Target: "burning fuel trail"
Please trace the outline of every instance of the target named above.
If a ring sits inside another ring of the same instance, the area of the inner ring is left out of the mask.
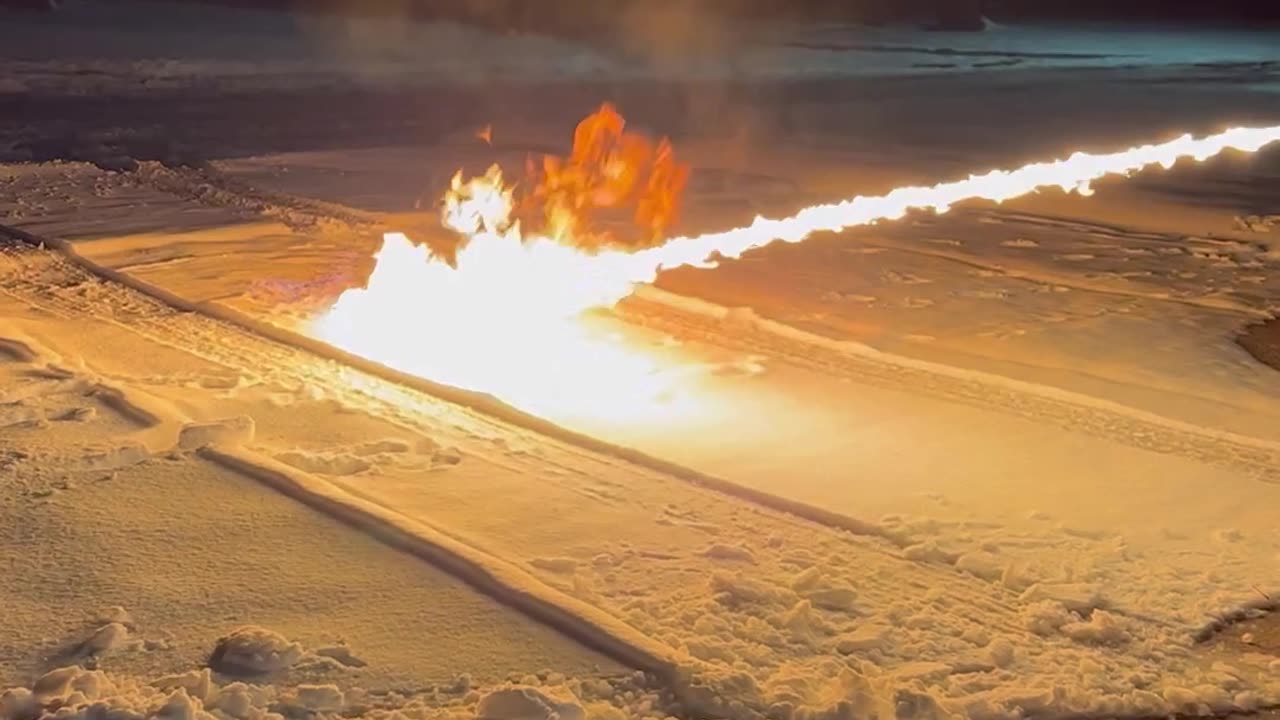
[[[387,234],[367,287],[349,290],[313,325],[312,333],[336,346],[380,362],[441,381],[490,392],[529,409],[554,414],[575,397],[604,407],[626,399],[616,397],[622,387],[639,394],[669,395],[670,383],[648,360],[610,340],[590,336],[581,321],[584,311],[611,306],[665,270],[681,267],[714,267],[718,262],[776,242],[797,243],[814,234],[899,219],[914,209],[943,213],[959,202],[977,199],[1000,202],[1048,188],[1091,195],[1091,182],[1110,176],[1127,176],[1154,166],[1170,168],[1180,159],[1206,160],[1229,149],[1252,153],[1280,139],[1280,126],[1259,128],[1238,128],[1198,139],[1190,136],[1107,154],[1076,153],[1065,159],[984,174],[928,187],[902,187],[880,196],[867,196],[806,208],[782,220],[759,217],[746,227],[692,237],[680,237],[635,252],[612,247],[586,249],[572,237],[523,233],[513,214],[516,205],[498,170],[465,183],[459,178],[445,196],[444,223],[464,237],[453,268],[436,261],[401,234]],[[401,320],[408,313],[415,317],[411,327]]]

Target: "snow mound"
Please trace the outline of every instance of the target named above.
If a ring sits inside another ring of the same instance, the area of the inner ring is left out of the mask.
[[[302,658],[304,652],[300,644],[288,640],[276,632],[261,627],[247,626],[235,630],[217,642],[209,663],[214,670],[228,675],[259,675],[275,673],[290,668]]]
[[[752,552],[747,548],[740,545],[735,545],[718,543],[710,546],[703,551],[704,556],[711,559],[732,562],[755,563],[755,558]]]
[[[875,624],[859,625],[856,629],[838,638],[836,646],[837,651],[845,655],[876,650],[883,650],[889,647],[891,631],[887,626]]]
[[[359,474],[372,468],[373,464],[367,458],[348,453],[310,452],[297,450],[278,453],[275,459],[296,469],[307,473],[336,476],[347,476]]]
[[[557,573],[570,574],[575,572],[579,564],[575,559],[564,557],[547,557],[545,558],[534,558],[529,561],[533,567]]]
[[[853,613],[857,608],[856,604],[857,594],[853,589],[846,587],[817,588],[804,594],[815,608],[836,612]]]
[[[0,720],[284,720],[289,717],[295,720],[401,720],[434,718],[500,720],[612,720],[670,717],[675,710],[670,698],[652,678],[641,673],[611,678],[572,678],[548,671],[509,679],[507,684],[484,689],[473,688],[469,676],[462,675],[450,686],[408,696],[392,693],[375,707],[368,706],[368,691],[357,686],[343,687],[333,684],[274,685],[237,681],[219,686],[208,667],[147,681],[143,678],[69,666],[48,672],[29,686],[0,691]]]
[[[795,603],[796,595],[787,588],[776,586],[770,583],[741,575],[718,572],[713,574],[709,581],[709,587],[716,601],[722,604],[732,606],[744,604],[777,603]]]
[[[360,443],[356,445],[319,450],[296,448],[275,453],[274,459],[284,464],[306,473],[321,475],[340,476],[357,475],[387,465],[405,462],[405,456],[413,454],[414,447],[406,441],[392,438]],[[439,448],[433,443],[427,441],[432,452]]]
[[[276,689],[269,687],[255,688],[236,682],[220,688],[213,681],[208,669],[160,678],[148,684],[128,677],[109,676],[101,671],[70,666],[49,671],[35,681],[31,688],[12,688],[0,693],[0,720],[138,720],[145,718],[174,720],[282,720],[280,715],[269,710],[276,699]]]
[[[344,694],[337,686],[330,684],[326,685],[300,685],[295,690],[291,705],[310,713],[335,713],[344,709],[346,702]]]
[[[1130,635],[1119,617],[1102,610],[1095,610],[1087,622],[1075,622],[1066,624],[1062,628],[1062,632],[1074,641],[1086,644],[1101,645],[1121,645],[1130,641]]]
[[[181,428],[178,439],[178,447],[182,450],[192,450],[214,445],[235,446],[252,442],[255,434],[255,422],[251,417],[245,416],[230,418],[208,422],[188,423]]]
[[[81,651],[90,655],[101,655],[124,645],[129,640],[129,630],[124,624],[117,622],[110,622],[96,629],[81,645]]]
[[[79,464],[85,469],[98,470],[113,470],[143,463],[151,458],[151,453],[142,443],[135,441],[124,441],[116,445],[105,445],[86,448]]]
[[[936,542],[931,540],[907,546],[903,551],[903,557],[908,560],[921,563],[951,564],[955,562],[956,556],[940,547]]]
[[[118,623],[130,628],[134,626],[134,622],[132,617],[128,610],[120,606],[111,606],[100,611],[96,616],[96,620],[101,623]]]
[[[963,554],[955,561],[955,567],[961,571],[990,582],[994,582],[1006,576],[1006,566],[998,557],[991,553],[982,551],[976,551]]]
[[[326,658],[332,660],[345,667],[352,668],[366,667],[368,663],[353,653],[350,648],[343,645],[330,646],[317,648],[311,653],[318,658]]]
[[[404,454],[412,452],[413,448],[407,441],[396,438],[390,438],[381,440],[366,442],[356,446],[351,452],[356,455],[361,457],[392,454]]]
[[[476,707],[476,717],[480,720],[585,720],[585,711],[575,698],[571,700],[559,699],[551,696],[544,689],[526,686],[510,686],[493,690],[482,696]]]
[[[1023,608],[1021,612],[1024,628],[1030,632],[1042,636],[1050,636],[1056,633],[1065,626],[1079,619],[1079,616],[1069,611],[1062,603],[1050,600],[1043,600],[1031,604]]]
[[[152,682],[151,685],[161,691],[170,694],[177,690],[182,690],[192,697],[204,701],[211,697],[214,686],[211,673],[208,668],[175,675],[162,677]]]
[[[1031,603],[1050,601],[1059,603],[1068,610],[1086,615],[1096,609],[1105,607],[1107,603],[1100,590],[1096,585],[1085,583],[1039,583],[1027,589],[1021,596],[1022,602]]]
[[[90,717],[93,707],[108,707],[137,715],[145,704],[131,694],[124,693],[100,671],[93,671],[71,666],[49,671],[35,681],[31,688],[11,688],[0,695],[0,720],[29,720],[40,719],[77,720]],[[111,702],[99,702],[118,695],[120,700]]]

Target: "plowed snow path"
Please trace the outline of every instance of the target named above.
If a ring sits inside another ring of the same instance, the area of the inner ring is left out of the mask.
[[[564,597],[580,637],[643,650],[658,642],[664,658],[710,687],[710,707],[726,702],[788,715],[796,708],[832,709],[844,702],[882,712],[906,702],[989,717],[1022,712],[1166,714],[1201,702],[1223,710],[1279,695],[1267,682],[1265,657],[1227,670],[1202,667],[1186,625],[1144,613],[1144,608],[1108,598],[1108,571],[1133,560],[1120,538],[1099,539],[1080,562],[1032,585],[999,559],[997,545],[957,558],[928,541],[906,548],[799,520],[486,418],[199,315],[177,312],[149,298],[92,276],[50,252],[6,251],[0,276],[7,318],[25,333],[113,382],[157,398],[192,419],[252,416],[258,429],[249,450],[454,539],[499,563],[511,563],[527,572],[537,587],[508,588],[514,596]],[[1008,535],[1008,547],[1043,545],[1044,538]],[[1151,591],[1176,594],[1187,589],[1172,576]]]

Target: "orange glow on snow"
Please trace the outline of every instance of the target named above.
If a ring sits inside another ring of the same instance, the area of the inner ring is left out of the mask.
[[[759,218],[745,227],[693,237],[680,237],[636,251],[585,241],[579,234],[583,197],[595,197],[597,205],[647,197],[636,181],[605,176],[571,182],[572,191],[558,196],[559,181],[547,181],[550,190],[538,196],[551,219],[568,204],[570,221],[549,223],[551,230],[524,233],[515,218],[516,201],[497,168],[469,182],[457,177],[444,199],[443,222],[462,236],[454,269],[397,233],[387,234],[366,288],[348,290],[312,327],[313,334],[347,351],[433,380],[489,392],[524,409],[556,419],[571,417],[617,421],[693,411],[689,370],[663,366],[655,357],[615,336],[602,335],[583,319],[592,310],[610,307],[664,270],[685,266],[714,267],[717,262],[775,242],[799,242],[813,234],[898,219],[914,209],[942,212],[970,198],[1003,202],[1047,187],[1090,194],[1090,182],[1109,176],[1127,176],[1150,166],[1172,167],[1178,159],[1204,160],[1229,149],[1252,152],[1280,139],[1280,127],[1234,129],[1198,140],[1189,136],[1109,154],[1078,153],[1066,159],[993,172],[928,187],[903,187],[881,196],[867,196],[806,208],[786,219]],[[549,167],[548,177],[577,166],[601,168],[592,138],[606,138],[604,157],[630,157],[620,126],[607,113],[596,116],[602,127],[579,128],[574,155],[564,165]],[[635,216],[653,220],[650,230],[662,230],[684,178],[667,185],[659,176],[656,208]],[[635,153],[650,178],[679,170],[674,164],[664,171],[662,145],[651,154]]]

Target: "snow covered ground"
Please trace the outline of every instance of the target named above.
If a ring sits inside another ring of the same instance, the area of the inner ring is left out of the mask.
[[[206,62],[260,50],[315,68],[299,48],[211,31],[208,50],[172,48],[193,64],[172,102],[144,94],[53,130],[10,122],[6,147],[71,161],[0,166],[0,222],[59,245],[46,250],[10,245],[0,258],[1,525],[15,618],[0,631],[0,686],[27,686],[0,699],[0,719],[27,720],[34,702],[93,714],[92,704],[192,715],[201,708],[240,718],[281,715],[549,717],[1078,717],[1224,713],[1280,705],[1280,657],[1260,613],[1280,591],[1280,377],[1235,345],[1236,332],[1280,309],[1277,150],[1100,185],[1092,199],[1045,195],[999,207],[977,205],[755,253],[715,270],[670,273],[598,321],[695,378],[684,390],[696,412],[642,421],[569,413],[540,420],[480,401],[340,362],[322,348],[300,349],[261,322],[305,329],[305,316],[366,276],[382,230],[440,233],[430,206],[453,171],[563,149],[575,116],[607,96],[674,139],[694,167],[684,230],[712,229],[818,202],[1040,159],[1279,117],[1269,37],[1076,34],[1013,29],[972,37],[819,29],[785,41],[874,47],[760,50],[773,67],[828,78],[699,91],[638,83],[624,70],[601,71],[623,85],[534,85],[431,114],[429,95],[380,89],[291,138],[291,101],[322,108],[332,95],[272,97],[263,71],[225,108]],[[131,66],[102,86],[128,95],[117,82],[157,56],[121,33],[85,30],[86,56]],[[29,86],[23,119],[44,117],[78,90],[62,76]],[[564,48],[530,39],[500,58],[530,68]],[[154,143],[173,135],[195,162],[161,164]],[[269,667],[242,677],[224,662],[228,644]],[[836,78],[807,52],[842,58]],[[473,137],[483,122],[494,123],[493,147]],[[64,239],[96,269],[67,261]],[[142,129],[128,119],[163,110]],[[14,55],[39,56],[35,39]]]
[[[910,701],[928,715],[1006,716],[1018,712],[1140,714],[1254,707],[1275,697],[1271,656],[1247,652],[1211,662],[1195,650],[1195,635],[1233,609],[1263,604],[1260,593],[1276,587],[1263,577],[1257,590],[1234,592],[1237,581],[1273,563],[1276,547],[1256,532],[1271,515],[1260,510],[1210,534],[1166,527],[1158,547],[1137,527],[1132,538],[1060,525],[1049,511],[1030,518],[1024,530],[991,522],[991,514],[956,520],[943,495],[920,500],[942,506],[936,513],[859,524],[832,510],[809,521],[768,509],[771,502],[698,487],[697,476],[677,469],[660,472],[475,414],[195,315],[183,313],[88,274],[45,250],[5,254],[6,342],[16,375],[14,428],[38,435],[8,460],[13,481],[43,492],[41,468],[56,467],[63,482],[41,502],[129,517],[127,509],[113,510],[110,482],[139,483],[137,507],[156,508],[150,477],[191,477],[196,506],[229,510],[209,486],[253,478],[367,530],[455,570],[477,567],[501,582],[499,597],[651,672],[674,690],[685,713],[834,712],[846,702],[866,713]],[[54,393],[22,392],[46,378],[97,385],[131,420],[98,441],[82,431],[64,450],[53,443],[61,423],[95,420]],[[359,659],[378,647],[323,603],[307,615],[324,619],[309,631],[327,642],[339,632]],[[377,591],[376,627],[402,636],[403,624],[388,617],[394,602]],[[578,676],[578,693],[627,706],[638,696],[601,691]],[[226,624],[230,628],[274,613],[254,602]],[[253,529],[263,508],[250,492],[251,519],[232,514]],[[172,619],[186,648],[193,620]],[[1187,460],[1164,459],[1167,473],[1187,472]],[[351,575],[332,579],[348,592],[362,587]],[[408,702],[435,703],[438,690],[409,696]],[[451,663],[475,661],[475,649],[451,655]],[[1256,491],[1248,495],[1258,509],[1275,500]],[[173,600],[142,603],[171,614]],[[289,695],[291,686],[277,681],[270,692]],[[399,671],[430,673],[387,659]],[[107,577],[107,598],[123,592]],[[91,517],[76,524],[100,535]],[[27,550],[50,545],[18,541]],[[1219,482],[1244,482],[1229,472]]]

